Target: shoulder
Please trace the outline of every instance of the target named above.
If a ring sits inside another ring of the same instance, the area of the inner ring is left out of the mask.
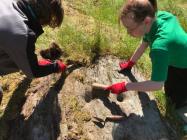
[[[167,24],[171,24],[169,23],[173,24],[176,24],[178,22],[176,16],[169,12],[165,11],[158,11],[156,14],[156,20],[158,24],[164,25],[166,23]]]
[[[157,18],[166,17],[175,17],[172,13],[165,11],[157,11],[156,16]]]

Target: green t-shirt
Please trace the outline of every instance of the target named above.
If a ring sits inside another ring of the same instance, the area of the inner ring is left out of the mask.
[[[152,73],[151,80],[156,81],[165,81],[167,77],[168,67],[169,66],[173,66],[179,68],[187,68],[187,35],[185,31],[183,30],[176,17],[170,13],[163,11],[158,11],[156,14],[156,19],[153,23],[150,32],[146,34],[143,38],[143,41],[148,42],[150,47],[150,56],[152,63]]]

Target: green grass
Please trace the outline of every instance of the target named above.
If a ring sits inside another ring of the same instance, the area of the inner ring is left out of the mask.
[[[124,1],[125,0],[101,0],[103,1],[95,0],[91,1],[83,0],[76,0],[78,1],[73,0],[69,1],[70,0],[66,0],[64,1],[68,1],[69,4],[70,2],[72,7],[80,12],[89,16],[91,16],[96,19],[99,20],[106,22],[108,24],[117,24],[115,23],[119,20],[118,19],[119,10],[121,6]]]
[[[187,19],[186,21],[187,15],[187,1],[181,0],[176,1],[170,0],[165,0],[164,2],[159,5],[159,7],[163,10],[164,10],[168,11],[174,14],[175,15],[176,15],[185,31],[187,32]]]
[[[111,54],[123,59],[128,59],[132,54],[138,45],[140,41],[139,39],[134,39],[128,35],[123,27],[119,25],[118,20],[119,10],[123,3],[123,0],[105,0],[99,1],[95,0],[91,1],[83,0],[65,0],[66,5],[73,9],[80,14],[69,13],[66,15],[63,23],[60,29],[54,31],[48,28],[45,28],[45,34],[40,38],[38,42],[38,46],[42,46],[42,44],[49,44],[53,40],[60,43],[61,47],[66,51],[67,55],[67,59],[82,61],[85,63],[90,64],[95,57],[100,55]],[[179,19],[183,27],[187,32],[187,20],[185,19],[186,15],[186,8],[181,8],[181,5],[187,4],[186,0],[180,0],[176,1],[170,0],[162,0],[164,1],[159,1],[158,5],[159,9],[166,10],[176,15]],[[149,78],[151,71],[151,65],[149,55],[149,51],[148,49],[138,62],[137,65],[142,74]],[[43,46],[45,47],[49,45]]]
[[[95,29],[92,30],[92,35],[91,35],[87,33],[82,30],[77,29],[76,26],[70,26],[67,24],[65,24],[63,28],[61,28],[58,34],[58,39],[61,45],[62,44],[63,44],[62,47],[66,52],[68,54],[68,58],[74,60],[85,61],[85,63],[90,64],[97,53],[97,55],[98,55],[104,51],[105,47],[107,44],[106,40],[107,40],[105,36],[102,36],[102,39],[101,37],[99,29],[97,29],[96,25],[93,24],[92,27],[93,25]]]
[[[73,20],[67,19],[63,27],[60,31],[58,37],[59,37],[59,41],[63,46],[68,53],[71,58],[77,59],[76,55],[84,57],[90,62],[97,53],[100,55],[111,54],[123,59],[128,59],[132,54],[138,45],[140,41],[139,39],[135,39],[128,36],[124,28],[119,26],[118,20],[119,10],[123,2],[122,0],[108,0],[96,1],[98,0],[92,1],[81,0],[73,1],[67,1],[75,11],[76,10],[82,14],[88,16],[89,18],[83,20],[90,20],[90,16],[93,20],[93,22],[89,22],[89,26],[92,30],[88,32],[83,29],[79,27],[83,23],[79,22],[78,24],[72,22]],[[186,9],[180,7],[186,3],[187,3],[185,0],[181,0],[176,2],[171,0],[164,0],[159,2],[159,9],[166,10],[176,15],[184,28],[187,32],[187,22],[185,18],[186,16]],[[164,95],[163,91],[159,91],[155,93],[155,94],[159,108],[162,114],[162,116],[166,118],[176,126],[180,128],[174,112],[173,106],[170,104],[168,105]],[[137,66],[142,73],[144,75],[148,78],[151,72],[151,65],[149,55],[149,50],[148,49],[138,62]]]
[[[60,44],[65,51],[67,55],[65,59],[77,60],[89,65],[93,61],[95,57],[104,55],[109,54],[117,56],[123,59],[128,59],[132,54],[138,45],[141,39],[134,39],[128,35],[123,27],[119,26],[118,19],[119,12],[121,5],[122,7],[123,0],[95,0],[91,1],[85,0],[65,0],[64,2],[69,8],[71,12],[67,12],[64,21],[62,25],[59,29],[53,30],[45,27],[45,32],[43,36],[39,38],[37,44],[38,48],[44,48],[48,46],[51,41],[55,41]],[[181,7],[187,4],[186,0],[180,0],[176,1],[170,0],[162,0],[164,1],[159,1],[158,5],[159,9],[166,10],[176,15],[179,19],[183,27],[187,32],[187,22],[186,18],[187,14],[187,7]],[[159,91],[155,93],[158,105],[161,112],[163,116],[175,123],[177,121],[173,115],[174,111],[172,105],[166,106],[167,103],[163,91]],[[146,52],[137,63],[137,66],[142,73],[144,75],[148,78],[151,72],[151,65],[149,55],[149,49]],[[167,107],[169,111],[165,111]]]

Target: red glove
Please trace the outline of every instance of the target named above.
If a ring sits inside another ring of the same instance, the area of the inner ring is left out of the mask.
[[[123,92],[126,92],[127,91],[126,87],[126,83],[124,82],[120,82],[122,83],[117,83],[110,86],[105,89],[105,90],[109,90],[114,94],[119,94]]]
[[[68,67],[59,60],[56,61],[56,62],[58,65],[58,70],[59,68],[58,72],[64,72],[66,69]]]
[[[124,61],[119,63],[119,65],[121,69],[121,70],[130,69],[134,66],[135,63],[129,60],[130,61]]]
[[[53,63],[49,60],[45,59],[42,59],[38,61],[38,65],[43,66],[52,64]]]
[[[58,68],[57,72],[64,72],[66,69],[68,67],[59,60],[58,60],[54,62],[56,63]],[[53,64],[50,60],[44,59],[40,60],[39,59],[38,63],[41,67],[42,66]]]

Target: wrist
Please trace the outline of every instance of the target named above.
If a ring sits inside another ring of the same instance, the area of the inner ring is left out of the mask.
[[[129,62],[129,66],[131,66],[131,67],[135,65],[135,62],[131,60],[129,60],[128,64]]]
[[[125,83],[125,86],[127,91],[131,90],[130,87],[130,83]]]
[[[128,83],[124,82],[123,83],[123,92],[124,92],[128,91],[127,86]]]
[[[57,70],[57,72],[64,72],[65,71],[67,67],[62,61],[58,60],[56,62],[55,60],[56,66],[55,66]]]

